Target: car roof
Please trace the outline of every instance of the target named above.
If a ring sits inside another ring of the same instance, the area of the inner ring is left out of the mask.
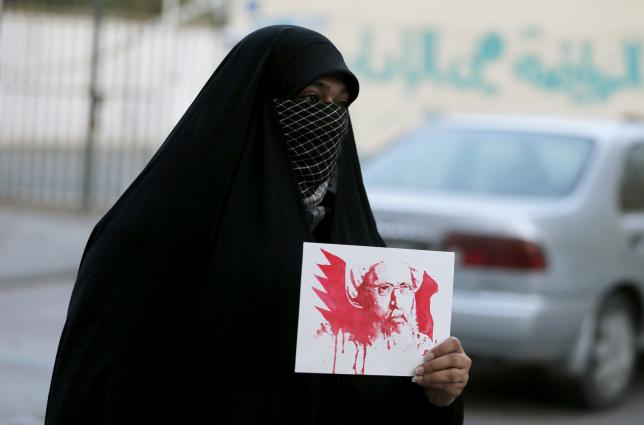
[[[535,133],[554,134],[588,138],[603,142],[617,143],[631,139],[638,138],[644,140],[644,122],[623,120],[604,120],[539,116],[512,115],[453,115],[449,116],[442,116],[431,119],[421,128],[412,132],[444,129],[451,130],[502,131],[525,133]]]

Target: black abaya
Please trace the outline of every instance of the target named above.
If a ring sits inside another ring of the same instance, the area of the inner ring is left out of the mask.
[[[55,364],[46,416],[47,425],[259,423],[345,423],[354,418],[371,423],[408,419],[430,423],[458,423],[462,421],[462,399],[445,408],[434,408],[426,399],[421,389],[405,378],[294,374],[302,242],[314,240],[288,160],[273,108],[273,98],[289,98],[318,77],[334,73],[344,76],[352,101],[358,94],[358,84],[334,46],[323,35],[295,26],[273,26],[255,32],[243,39],[226,57],[148,165],[94,229],[83,254]],[[352,130],[348,130],[339,163],[334,204],[315,236],[331,243],[382,246],[363,186]]]

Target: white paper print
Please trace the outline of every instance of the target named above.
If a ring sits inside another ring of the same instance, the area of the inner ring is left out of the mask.
[[[422,363],[423,357],[432,347],[448,338],[450,333],[454,261],[454,253],[446,252],[310,243],[304,243],[295,372],[407,376],[412,376],[413,369]]]

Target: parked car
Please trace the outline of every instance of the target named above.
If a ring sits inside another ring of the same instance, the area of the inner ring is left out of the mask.
[[[590,406],[607,406],[622,400],[635,374],[638,349],[644,348],[644,124],[529,117],[491,116],[438,119],[404,136],[366,162],[363,171],[369,197],[381,234],[391,247],[456,251],[452,329],[471,356],[540,364],[570,378],[579,388],[579,397]]]

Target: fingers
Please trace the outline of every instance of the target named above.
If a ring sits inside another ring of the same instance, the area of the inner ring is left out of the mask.
[[[463,388],[467,383],[469,376],[467,372],[462,369],[450,368],[452,369],[445,369],[427,374],[414,376],[415,383],[426,389],[432,388],[448,390],[452,388]]]
[[[461,369],[452,368],[435,372],[425,375],[415,376],[412,380],[424,390],[427,397],[434,405],[440,406],[444,406],[449,404],[461,394],[467,384],[469,377],[468,373]]]
[[[436,379],[442,379],[446,373],[438,373],[445,371],[452,371],[451,374],[458,370],[459,375],[452,380],[452,382],[467,382],[471,365],[471,360],[465,353],[459,340],[455,337],[451,337],[434,348],[426,357],[426,361],[415,369],[415,377],[414,382],[420,383],[424,381],[427,382],[432,382]],[[445,382],[443,380],[438,382]]]
[[[416,375],[422,375],[437,371],[444,369],[456,368],[459,369],[469,369],[471,365],[471,359],[463,353],[453,352],[425,362],[415,370]]]
[[[464,351],[460,341],[458,338],[451,336],[440,344],[430,350],[430,353],[425,357],[429,360],[451,353],[456,352],[464,353]]]
[[[450,337],[445,341],[432,349],[430,353],[426,356],[426,361],[421,365],[415,369],[415,375],[412,380],[426,391],[431,400],[440,400],[442,405],[445,400],[448,402],[461,394],[469,379],[469,370],[471,366],[471,360],[465,353],[459,340],[454,337]]]

